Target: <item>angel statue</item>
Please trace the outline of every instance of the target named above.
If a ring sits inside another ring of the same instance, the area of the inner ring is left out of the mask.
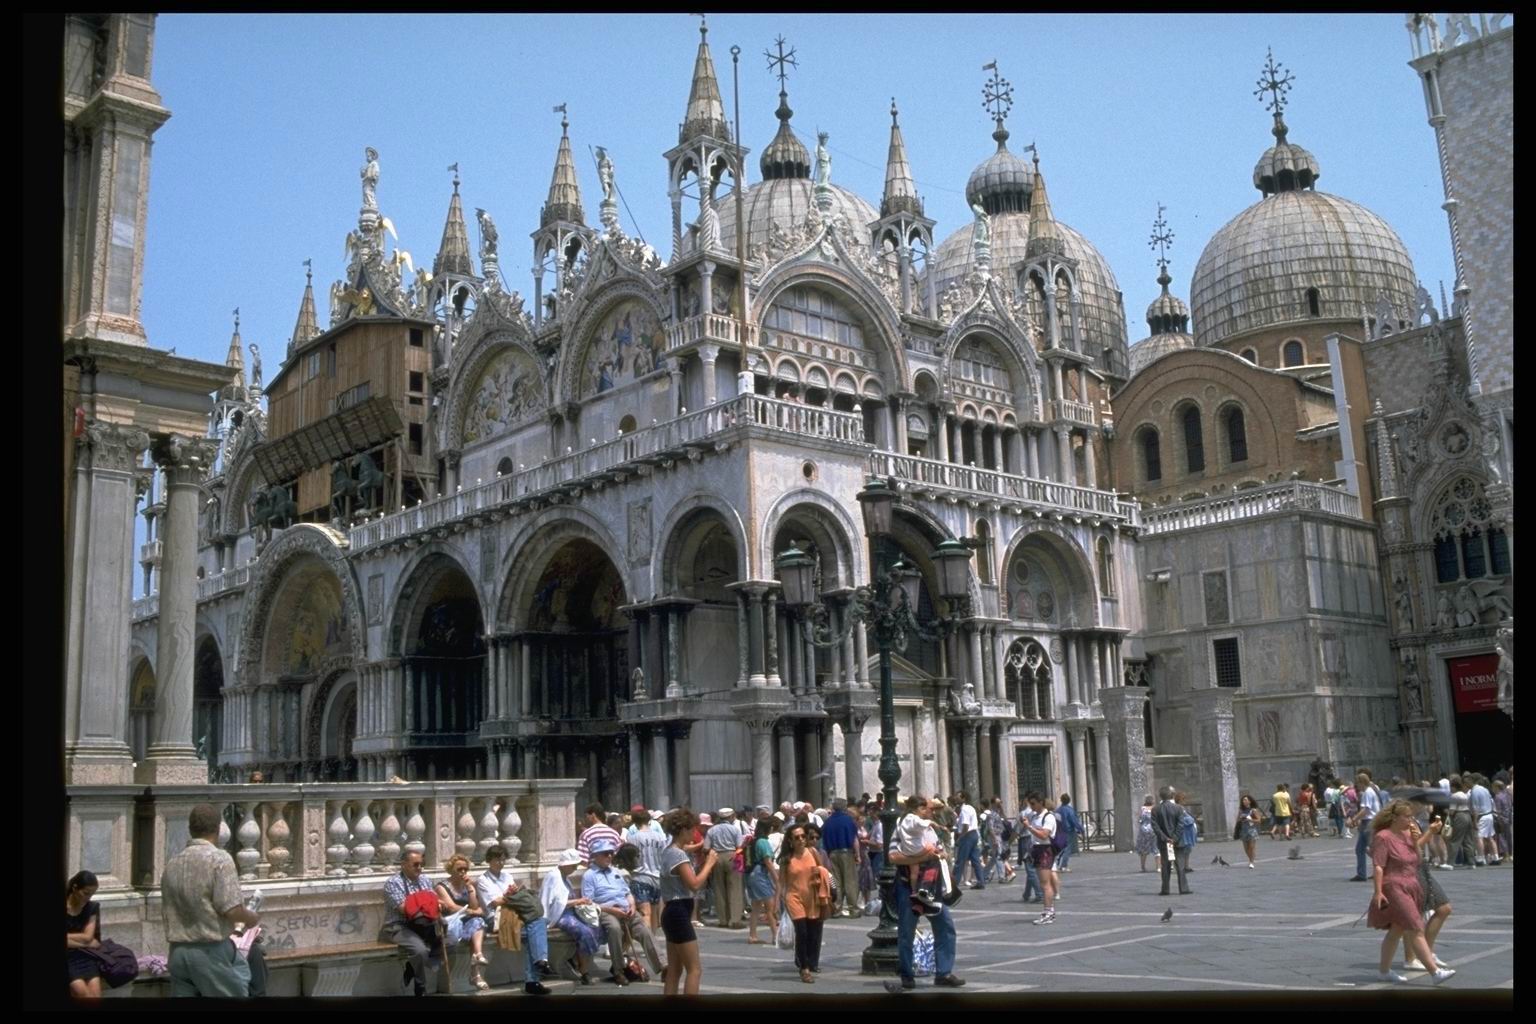
[[[250,386],[252,390],[261,390],[263,381],[263,375],[261,358],[258,346],[252,342],[248,347],[252,358],[251,381]]]
[[[482,258],[496,256],[498,235],[491,216],[483,209],[477,208],[476,213],[482,238]]]
[[[378,160],[378,152],[372,147],[365,147],[366,163],[360,172],[362,183],[364,209],[377,210],[376,189],[380,174]]]
[[[604,147],[597,147],[596,152],[598,164],[598,172],[603,195],[603,202],[610,203],[614,201],[615,195],[614,172],[613,163]]]
[[[971,208],[975,216],[972,238],[973,248],[990,247],[990,216],[979,203],[973,203]]]
[[[818,188],[829,187],[831,182],[831,159],[827,146],[829,136],[827,132],[818,132],[818,140],[815,157],[816,161],[815,182]]]

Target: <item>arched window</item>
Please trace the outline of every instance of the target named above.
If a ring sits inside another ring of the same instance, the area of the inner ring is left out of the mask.
[[[1256,350],[1252,348],[1247,348],[1242,353],[1242,357],[1252,363],[1257,364],[1258,362],[1258,358]]]
[[[1454,482],[1436,507],[1431,519],[1437,582],[1452,583],[1462,579],[1478,579],[1488,576],[1508,576],[1511,570],[1507,535],[1502,527],[1491,522],[1491,510],[1481,485],[1468,477]]]
[[[1234,463],[1246,461],[1248,456],[1244,416],[1241,407],[1232,406],[1226,413],[1224,417],[1230,456],[1230,461]]]
[[[1145,472],[1145,477],[1148,482],[1155,482],[1161,480],[1160,449],[1158,432],[1150,426],[1142,430],[1139,438]]]
[[[509,457],[500,459],[497,466],[497,472],[498,476],[508,476],[513,473],[514,465],[511,459]]]
[[[1300,341],[1292,340],[1285,343],[1283,350],[1283,366],[1288,367],[1299,366],[1304,364],[1306,357],[1304,347]]]
[[[1007,694],[1014,702],[1017,716],[1023,719],[1035,721],[1053,719],[1051,692],[1052,674],[1050,663],[1044,650],[1038,643],[1031,640],[1018,640],[1011,645],[1005,659],[1005,667]]]
[[[1114,560],[1111,546],[1108,538],[1100,538],[1097,543],[1097,564],[1101,596],[1112,598],[1116,595],[1114,576]]]
[[[1185,408],[1181,415],[1181,422],[1183,431],[1186,454],[1187,471],[1192,474],[1204,471],[1203,435],[1199,409],[1191,404]]]
[[[1309,317],[1320,317],[1320,298],[1318,289],[1314,288],[1309,288],[1306,293]]]
[[[977,519],[975,526],[975,536],[980,543],[977,550],[976,561],[978,577],[981,583],[988,584],[993,583],[992,564],[991,537],[989,525],[985,520]]]

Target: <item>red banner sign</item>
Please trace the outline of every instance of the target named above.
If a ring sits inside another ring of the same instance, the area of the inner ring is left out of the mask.
[[[1451,658],[1446,662],[1454,696],[1455,711],[1459,714],[1498,710],[1497,672],[1498,654],[1484,654],[1475,656]]]

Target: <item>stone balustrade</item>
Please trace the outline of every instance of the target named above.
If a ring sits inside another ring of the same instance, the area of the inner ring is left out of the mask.
[[[251,562],[198,580],[196,584],[196,601],[203,602],[242,589],[250,582]],[[133,602],[132,613],[133,622],[158,615],[158,576],[156,580],[157,591]]]
[[[755,426],[805,437],[813,437],[852,443],[864,443],[862,416],[858,413],[838,411],[828,407],[815,406],[757,395],[749,395],[737,400],[745,403],[746,421]]]
[[[1066,510],[1109,519],[1119,519],[1133,526],[1138,524],[1138,503],[1122,501],[1116,493],[937,460],[876,450],[871,455],[871,471],[874,475],[895,477],[913,490],[932,490],[990,497],[1001,501],[1054,511]]]
[[[158,592],[136,599],[132,603],[131,620],[136,622],[157,616],[159,607],[159,594]]]
[[[1141,516],[1143,529],[1149,534],[1164,533],[1236,521],[1270,514],[1303,511],[1319,512],[1357,519],[1361,517],[1359,497],[1337,487],[1300,481],[1293,481],[1270,486],[1250,489],[1143,510]]]
[[[740,346],[743,324],[737,318],[714,313],[706,313],[679,321],[666,329],[665,349],[668,353],[698,343],[720,344]],[[745,328],[749,346],[756,347],[758,330],[756,325],[746,324]]]
[[[1080,425],[1092,427],[1098,426],[1098,420],[1093,407],[1087,404],[1070,400],[1060,399],[1052,399],[1047,403],[1050,419],[1055,420],[1063,420]]]

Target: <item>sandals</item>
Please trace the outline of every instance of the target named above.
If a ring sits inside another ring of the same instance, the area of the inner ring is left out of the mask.
[[[811,971],[807,968],[802,968],[800,972],[800,980],[804,983],[809,984],[813,984],[815,979]]]
[[[483,966],[489,965],[490,961],[482,954],[476,954],[472,956],[472,963]]]
[[[747,940],[748,944],[761,945],[767,944],[764,940],[749,936]]]
[[[473,982],[476,989],[480,991],[488,991],[491,986],[483,977],[477,976],[473,978]]]

